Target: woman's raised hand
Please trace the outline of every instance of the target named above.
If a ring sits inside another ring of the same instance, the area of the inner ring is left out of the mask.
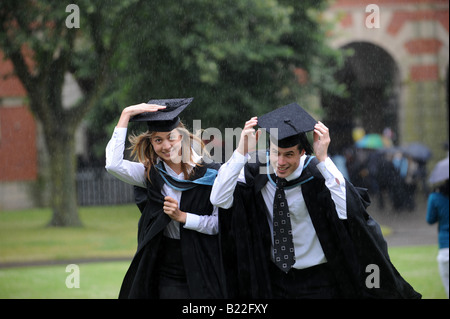
[[[142,113],[149,112],[155,112],[161,109],[163,109],[167,107],[165,106],[155,104],[139,103],[141,104],[132,105],[125,108],[122,112],[121,116],[117,125],[117,127],[124,127],[126,128],[131,117]]]

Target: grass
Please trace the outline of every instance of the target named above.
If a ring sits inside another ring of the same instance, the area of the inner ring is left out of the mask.
[[[438,252],[438,247],[433,245],[434,246],[419,246],[391,247],[389,250],[390,257],[392,262],[404,279],[410,283],[415,290],[422,294],[424,299],[447,299],[447,297],[440,276],[436,259]]]
[[[135,251],[137,243],[137,224],[140,214],[135,205],[118,205],[120,206],[81,207],[79,213],[84,226],[63,228],[46,227],[52,212],[48,209],[34,209],[19,211],[0,212],[0,264],[28,263],[32,264],[37,262],[56,261],[59,265],[45,266],[35,266],[11,268],[0,268],[0,298],[13,298],[17,299],[28,298],[71,298],[117,298],[121,283]],[[67,288],[65,280],[72,272],[66,272],[66,266],[73,262],[77,263],[80,273],[80,288]],[[100,259],[110,258],[122,258],[128,261],[116,262],[80,263],[79,260]]]
[[[85,227],[62,228],[46,227],[51,215],[50,209],[38,209],[10,212],[0,212],[0,263],[23,262],[54,260],[60,260],[120,257],[132,257],[135,251],[137,240],[137,224],[140,214],[135,205],[87,207],[80,208],[80,215]]]
[[[70,271],[66,272],[66,264],[50,266],[38,266],[0,269],[0,299],[114,299],[118,297],[120,286],[130,262],[122,262],[83,263],[77,264],[79,267],[79,287],[68,288],[66,285],[66,279],[74,273]]]
[[[10,212],[0,212],[0,263],[59,261],[58,265],[0,268],[0,298],[32,299],[49,298],[67,299],[82,298],[90,299],[101,298],[117,298],[121,283],[136,248],[136,236],[139,213],[134,204],[110,207],[86,207],[80,209],[81,218],[84,224],[83,228],[53,228],[44,226],[50,219],[50,211],[46,209],[38,209]],[[389,252],[393,263],[406,280],[427,299],[443,299],[447,298],[439,276],[436,258],[438,250],[436,246],[413,246],[409,247],[390,247]],[[66,280],[72,273],[66,271],[66,266],[74,261],[79,267],[80,288],[67,288]],[[127,259],[123,261],[84,263],[79,260],[94,258],[98,259],[111,257]]]

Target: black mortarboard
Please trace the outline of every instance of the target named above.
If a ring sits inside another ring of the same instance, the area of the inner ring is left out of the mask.
[[[299,138],[305,135],[304,133],[314,130],[314,127],[317,121],[296,103],[292,103],[258,117],[258,125],[272,135],[271,138],[277,141],[279,147],[286,148],[299,144]]]
[[[146,122],[150,131],[163,132],[168,132],[172,130],[177,127],[180,121],[179,115],[193,100],[193,98],[179,98],[175,99],[157,99],[148,101],[147,104],[154,104],[166,106],[166,109],[161,109],[155,112],[148,112],[142,113],[132,117],[129,121],[138,122]]]

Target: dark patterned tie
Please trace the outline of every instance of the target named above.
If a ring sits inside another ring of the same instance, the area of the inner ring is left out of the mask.
[[[274,260],[276,265],[283,271],[287,273],[295,262],[295,256],[292,233],[291,223],[289,209],[284,190],[287,182],[285,179],[277,178],[276,181],[277,186],[274,199],[273,208],[273,227],[274,249]]]

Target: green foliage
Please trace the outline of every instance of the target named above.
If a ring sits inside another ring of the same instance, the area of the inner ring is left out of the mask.
[[[305,95],[321,89],[337,91],[332,75],[340,56],[326,45],[326,31],[329,26],[321,17],[321,11],[327,6],[327,1],[230,0],[222,1],[190,0],[182,1],[169,0],[138,3],[131,19],[127,20],[126,27],[118,36],[120,44],[113,59],[113,72],[108,91],[90,115],[91,129],[99,143],[95,151],[100,156],[122,109],[128,105],[144,102],[152,98],[165,98],[191,96],[195,97],[194,103],[182,114],[188,127],[194,119],[202,119],[202,128],[216,127],[222,130],[227,127],[241,127],[247,118],[264,113],[274,108],[293,101],[298,101],[307,108],[302,101]],[[309,84],[299,86],[293,71],[297,66],[309,72]]]
[[[194,119],[202,119],[202,127],[239,127],[247,117],[263,113],[294,100],[299,101],[313,90],[338,91],[332,76],[340,55],[326,45],[326,33],[330,26],[322,17],[321,13],[329,3],[325,0],[316,1],[268,0],[232,0],[218,1],[196,0],[179,1],[173,0],[142,1],[138,0],[116,1],[95,1],[81,0],[76,3],[80,10],[80,29],[68,29],[65,25],[67,3],[53,0],[34,1],[2,1],[0,9],[0,21],[6,27],[17,20],[21,28],[8,28],[7,32],[0,33],[0,46],[9,56],[25,44],[34,53],[37,75],[28,82],[42,81],[41,87],[50,87],[52,83],[59,82],[48,96],[50,108],[33,107],[43,97],[28,86],[33,111],[46,127],[58,116],[64,127],[76,127],[88,110],[94,142],[93,151],[99,156],[121,110],[126,106],[158,97],[195,96],[195,102],[184,117],[188,124]],[[79,103],[82,107],[66,114],[62,111],[60,89],[65,71],[72,72],[85,94],[84,99]],[[299,86],[293,72],[297,66],[309,73],[309,85]],[[51,71],[52,77],[45,78],[46,71]],[[57,130],[52,130],[47,136],[55,136]],[[14,37],[6,36],[13,31]],[[59,56],[60,64],[55,63]]]
[[[52,225],[63,226],[79,224],[75,195],[75,172],[74,133],[81,122],[89,113],[92,150],[97,158],[104,160],[103,151],[120,112],[124,107],[153,98],[195,96],[195,101],[183,115],[189,127],[193,119],[202,119],[202,128],[215,127],[219,129],[241,127],[245,120],[254,115],[259,115],[294,100],[309,108],[301,102],[306,93],[319,89],[334,90],[332,78],[333,68],[339,56],[326,45],[326,30],[329,26],[322,20],[321,11],[328,5],[326,0],[309,1],[279,0],[232,0],[218,1],[196,0],[156,0],[152,1],[136,0],[80,0],[76,3],[80,11],[80,28],[69,29],[66,25],[68,3],[55,0],[6,0],[0,2],[0,47],[13,62],[15,71],[27,90],[31,110],[42,125],[44,137],[50,158]],[[85,95],[74,106],[64,107],[62,101],[63,78],[67,72],[72,73]],[[298,66],[309,72],[309,84],[300,87],[293,72]]]
[[[49,157],[51,204],[53,214],[49,224],[53,226],[80,226],[76,201],[75,171],[76,167],[75,146],[75,132],[88,111],[93,107],[109,85],[112,56],[119,44],[117,35],[124,29],[124,24],[134,10],[132,6],[138,3],[134,0],[122,1],[94,1],[80,0],[77,4],[80,20],[80,28],[68,28],[66,21],[70,13],[65,11],[69,3],[53,0],[27,0],[21,1],[8,0],[0,2],[0,46],[6,57],[12,61],[15,73],[24,85],[30,102],[29,106],[34,115],[42,125],[42,131]],[[68,71],[72,73],[83,91],[83,97],[74,105],[64,106],[63,101],[63,90],[64,78]]]

